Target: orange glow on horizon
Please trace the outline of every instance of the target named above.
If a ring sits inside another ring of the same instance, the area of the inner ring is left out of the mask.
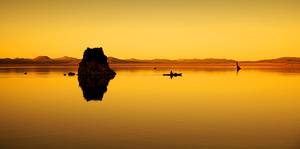
[[[290,56],[300,57],[300,18],[299,2],[292,0],[266,0],[262,1],[254,0],[250,2],[234,0],[216,0],[208,2],[202,1],[184,1],[178,0],[161,2],[157,0],[151,1],[136,1],[132,0],[122,1],[76,1],[72,2],[67,1],[35,2],[31,0],[25,2],[17,0],[10,2],[0,2],[0,58],[7,57],[11,58],[20,57],[31,58],[41,55],[46,55],[52,57],[70,56],[80,58],[86,47],[103,47],[107,55],[120,58],[137,58],[142,59],[165,58],[171,59],[184,58],[224,58],[240,60],[252,60]]]

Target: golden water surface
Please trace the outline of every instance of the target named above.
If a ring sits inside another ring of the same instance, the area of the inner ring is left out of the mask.
[[[170,78],[162,75],[170,70],[132,69],[118,70],[115,78],[110,81],[102,101],[86,101],[78,82],[77,76],[71,77],[62,75],[70,71],[76,71],[76,68],[0,68],[0,149],[27,148],[31,149],[40,148],[70,148],[74,149],[78,148],[129,149],[193,149],[197,148],[210,149],[300,149],[300,70],[292,70],[266,69],[262,70],[248,69],[242,70],[237,74],[233,69],[189,69],[175,70],[183,73],[182,77]],[[28,74],[24,75],[25,70]]]

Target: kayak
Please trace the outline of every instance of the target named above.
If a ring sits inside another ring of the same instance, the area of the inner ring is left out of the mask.
[[[163,74],[163,76],[182,76],[182,73],[171,73],[169,74]]]

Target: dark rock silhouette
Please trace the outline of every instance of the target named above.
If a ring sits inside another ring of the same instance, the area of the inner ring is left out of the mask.
[[[78,76],[79,86],[81,87],[83,94],[84,98],[88,101],[93,100],[102,100],[104,94],[107,90],[107,86],[108,86],[110,80],[113,79],[116,74],[109,66],[107,61],[107,57],[105,56],[102,48],[87,48],[84,53],[82,61],[79,64],[78,72]]]
[[[74,76],[77,75],[73,72],[70,72],[69,71],[68,76]]]
[[[78,73],[78,75],[104,75],[108,77],[113,77],[116,73],[111,69],[110,68],[107,61],[107,56],[105,56],[102,48],[87,48],[84,53],[83,58],[79,64]]]

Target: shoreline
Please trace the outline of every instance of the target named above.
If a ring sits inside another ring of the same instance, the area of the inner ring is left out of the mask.
[[[112,68],[129,68],[127,69],[134,68],[147,68],[151,69],[168,68],[188,68],[195,69],[200,68],[198,69],[205,68],[218,68],[235,69],[236,65],[232,63],[127,63],[125,64],[110,64],[111,69]],[[240,65],[242,69],[253,68],[277,68],[296,69],[300,69],[300,63],[258,63],[240,62],[239,65]],[[31,68],[36,68],[40,67],[51,68],[67,68],[65,67],[72,68],[77,68],[79,64],[0,64],[0,68],[26,68],[24,67]]]

